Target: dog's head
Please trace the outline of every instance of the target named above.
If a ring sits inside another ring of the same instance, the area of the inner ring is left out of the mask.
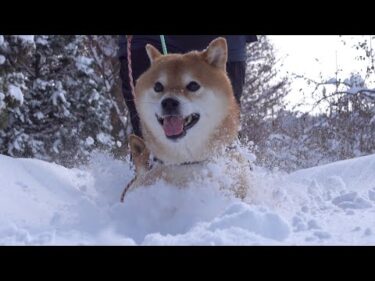
[[[227,48],[226,39],[218,38],[210,43],[204,51],[195,51],[185,54],[172,54],[163,56],[157,49],[150,45],[146,45],[146,50],[151,62],[151,67],[137,80],[135,102],[141,121],[145,140],[152,153],[165,162],[197,161],[207,157],[205,150],[221,142],[227,142],[235,137],[237,133],[239,116],[239,109],[234,97],[230,81],[226,75]]]

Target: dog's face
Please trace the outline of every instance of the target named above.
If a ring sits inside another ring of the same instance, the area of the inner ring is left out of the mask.
[[[146,49],[152,65],[137,81],[135,102],[141,121],[145,140],[151,152],[166,162],[173,163],[202,160],[207,155],[204,151],[209,145],[219,141],[214,139],[218,130],[225,129],[219,134],[235,135],[237,131],[238,107],[233,95],[231,84],[226,74],[227,48],[225,39],[220,38],[213,41],[204,52],[191,52],[183,55],[179,54],[174,54],[163,56],[152,45],[147,45]],[[234,120],[228,122],[228,118]]]

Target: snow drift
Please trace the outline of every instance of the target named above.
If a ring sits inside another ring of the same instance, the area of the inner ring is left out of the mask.
[[[134,175],[128,161],[113,160],[109,155],[99,154],[93,157],[90,165],[80,169],[71,169],[34,159],[17,159],[0,155],[0,244],[7,245],[226,245],[362,245],[375,244],[375,181],[373,177],[375,169],[375,155],[368,156],[303,170],[290,174],[272,173],[257,166],[252,172],[254,181],[252,196],[243,201],[232,197],[213,182],[194,184],[183,190],[160,182],[148,188],[140,188],[128,194],[124,203],[120,203],[120,195],[125,185]],[[226,176],[220,173],[220,167],[210,167],[224,181]]]

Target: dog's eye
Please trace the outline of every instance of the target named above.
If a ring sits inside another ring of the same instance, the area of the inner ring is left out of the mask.
[[[200,85],[197,82],[193,81],[189,83],[186,87],[186,89],[192,92],[198,91],[200,89]]]
[[[154,91],[157,92],[162,92],[164,90],[164,86],[159,82],[156,82],[154,86]]]

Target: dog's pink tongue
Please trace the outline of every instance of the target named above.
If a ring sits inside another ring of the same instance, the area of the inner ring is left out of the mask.
[[[183,128],[184,120],[181,116],[169,116],[164,118],[163,127],[164,131],[166,136],[170,137],[171,136],[175,136],[180,134],[183,132]]]

